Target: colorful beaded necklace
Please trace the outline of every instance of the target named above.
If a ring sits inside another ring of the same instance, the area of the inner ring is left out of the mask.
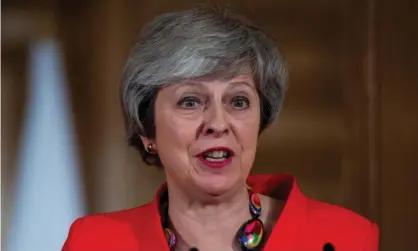
[[[243,251],[255,251],[259,247],[262,242],[264,233],[264,227],[263,223],[259,218],[261,214],[261,205],[259,197],[250,187],[247,187],[248,191],[249,199],[249,210],[251,214],[252,218],[242,224],[237,233],[237,239]],[[161,207],[160,210],[161,220],[162,226],[164,230],[164,234],[168,244],[170,251],[174,251],[176,246],[177,239],[175,233],[169,228],[168,205],[168,193],[166,189],[162,194],[160,198],[160,203]]]

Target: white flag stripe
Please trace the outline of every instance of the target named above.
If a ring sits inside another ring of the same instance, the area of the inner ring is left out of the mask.
[[[29,86],[28,101],[20,145],[16,190],[11,227],[8,236],[7,251],[39,251],[60,250],[67,236],[70,225],[78,217],[85,213],[79,169],[73,123],[63,65],[60,51],[57,43],[52,39],[43,39],[34,45],[30,50],[29,67]]]

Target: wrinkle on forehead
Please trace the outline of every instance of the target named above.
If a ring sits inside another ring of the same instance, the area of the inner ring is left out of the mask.
[[[219,79],[207,81],[186,81],[181,84],[174,85],[170,85],[174,88],[171,90],[175,91],[179,89],[180,88],[189,87],[195,89],[202,89],[206,91],[207,91],[208,87],[208,84],[217,84],[228,85],[228,89],[233,89],[237,88],[241,86],[244,86],[256,92],[257,90],[251,76],[243,76],[241,77],[232,79],[228,81],[221,80]]]
[[[242,65],[236,66],[220,66],[215,70],[211,73],[200,76],[189,78],[177,79],[173,79],[166,84],[168,85],[179,84],[183,84],[192,82],[196,82],[200,83],[203,82],[226,81],[231,81],[236,78],[249,77],[254,80],[254,68],[248,63]]]

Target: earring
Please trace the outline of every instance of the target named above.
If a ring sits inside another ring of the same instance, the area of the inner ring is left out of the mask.
[[[156,154],[156,152],[154,148],[152,143],[149,143],[147,146],[147,152],[150,154]]]

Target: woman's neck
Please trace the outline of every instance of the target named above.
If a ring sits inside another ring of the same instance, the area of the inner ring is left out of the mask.
[[[238,244],[236,240],[236,234],[238,229],[245,221],[250,219],[251,215],[249,211],[249,202],[248,193],[244,183],[243,186],[231,191],[227,194],[205,199],[204,201],[191,198],[189,194],[185,194],[175,187],[168,186],[169,198],[169,216],[178,240],[177,245],[177,250],[188,250],[192,247],[197,247],[199,251],[212,250],[237,250]]]

